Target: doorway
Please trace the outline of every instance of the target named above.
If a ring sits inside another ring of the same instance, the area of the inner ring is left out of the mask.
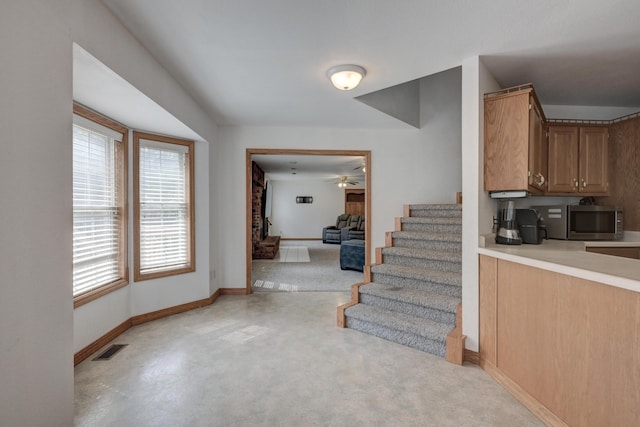
[[[246,188],[246,293],[249,294],[253,292],[252,285],[253,242],[252,235],[252,156],[255,155],[299,155],[322,156],[361,156],[364,160],[364,167],[366,171],[364,178],[365,186],[365,201],[364,212],[366,220],[365,225],[365,265],[371,264],[371,195],[371,151],[367,150],[315,150],[311,149],[307,150],[303,149],[246,149],[246,159],[245,164],[246,176],[245,176]]]

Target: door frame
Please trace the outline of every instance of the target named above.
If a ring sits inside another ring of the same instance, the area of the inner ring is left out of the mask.
[[[365,177],[365,265],[370,265],[371,259],[371,171],[371,150],[331,150],[309,149],[272,149],[246,148],[245,164],[246,174],[245,178],[246,186],[245,208],[246,220],[246,225],[245,229],[246,237],[246,294],[252,294],[252,285],[251,281],[253,244],[252,238],[252,155],[312,155],[335,156],[363,156],[366,170]]]

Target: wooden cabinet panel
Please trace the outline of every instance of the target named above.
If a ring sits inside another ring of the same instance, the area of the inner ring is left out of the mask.
[[[497,260],[497,310],[496,327],[497,369],[566,423],[575,426],[636,425],[640,417],[640,395],[638,389],[640,375],[640,293],[502,260]]]
[[[365,189],[345,189],[345,213],[351,215],[365,215]]]
[[[497,258],[480,255],[479,260],[479,275],[480,279],[479,298],[479,352],[481,358],[495,365],[497,364],[496,334],[497,328],[497,319],[496,315],[497,311]]]
[[[574,127],[556,126],[550,126],[548,147],[549,153],[549,173],[548,192],[573,192],[578,191],[578,165],[579,135],[578,128]]]
[[[582,127],[580,130],[580,162],[579,166],[580,174],[580,191],[591,194],[598,193],[606,193],[608,190],[608,133],[607,128],[599,127]]]
[[[546,187],[547,162],[543,134],[544,115],[531,85],[524,86],[495,93],[485,94],[484,109],[484,191],[526,190],[540,195]]]
[[[598,203],[603,205],[624,207],[624,228],[628,231],[640,231],[640,114],[636,117],[612,123],[609,128],[608,150],[609,196],[598,199]]]
[[[485,99],[485,160],[484,183],[485,191],[520,190],[528,188],[528,164],[529,112],[528,108],[529,102],[528,93]]]
[[[587,246],[586,251],[594,253],[598,253],[608,255],[623,257],[635,259],[640,259],[640,247],[601,247]]]
[[[605,195],[608,191],[608,128],[600,126],[559,126],[549,126],[548,158],[549,172],[548,194],[572,194],[579,193],[585,195]]]
[[[548,172],[548,149],[546,143],[546,139],[544,135],[544,129],[543,114],[541,108],[534,99],[530,96],[530,112],[529,163],[529,185],[536,188],[541,191],[546,191],[546,183]]]

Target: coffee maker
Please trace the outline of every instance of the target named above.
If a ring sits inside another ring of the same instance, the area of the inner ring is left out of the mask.
[[[516,220],[516,210],[513,200],[506,199],[500,201],[500,207],[498,219],[498,227],[495,240],[497,244],[516,245],[522,245],[522,240],[518,228]]]
[[[536,209],[528,208],[524,209],[516,209],[516,218],[522,241],[525,244],[541,244],[543,240],[548,238],[547,229]]]

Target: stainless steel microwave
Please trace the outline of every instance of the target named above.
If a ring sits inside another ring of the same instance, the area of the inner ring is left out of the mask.
[[[586,205],[554,205],[552,206],[539,206],[533,207],[539,214],[547,228],[548,238],[553,239],[576,240],[621,240],[623,236],[623,211],[621,207]]]

